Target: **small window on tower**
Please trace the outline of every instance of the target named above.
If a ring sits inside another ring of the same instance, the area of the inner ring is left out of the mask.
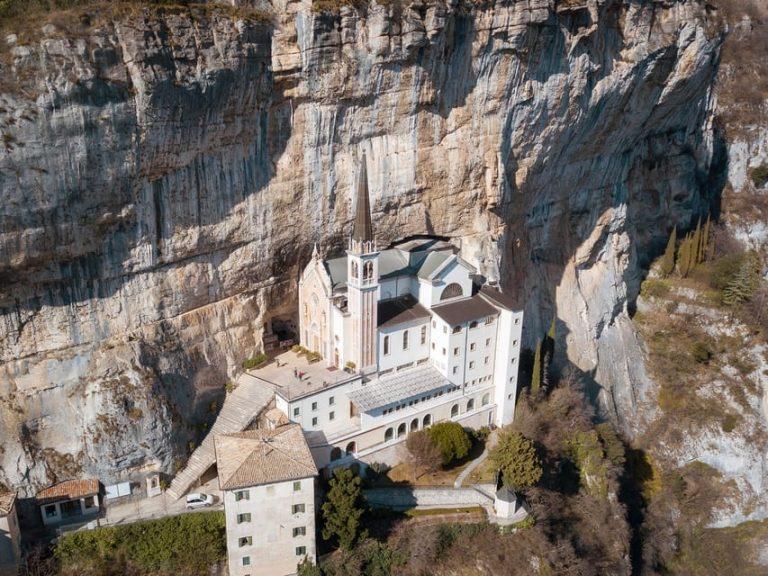
[[[406,330],[403,333],[403,339],[402,344],[403,350],[407,350],[408,349],[409,341],[409,332],[410,331]]]
[[[389,347],[389,336],[384,336],[383,343],[383,351],[384,355],[389,355],[390,352]]]
[[[420,342],[423,346],[426,342],[426,333],[427,329],[426,325],[421,327],[420,336]]]

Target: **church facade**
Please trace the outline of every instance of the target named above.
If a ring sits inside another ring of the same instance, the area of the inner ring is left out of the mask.
[[[320,355],[327,374],[315,385],[275,386],[276,406],[304,429],[318,467],[353,458],[375,461],[377,452],[402,441],[408,433],[441,420],[456,420],[467,426],[504,425],[513,420],[523,315],[505,294],[481,282],[474,267],[462,259],[456,246],[439,238],[420,238],[400,242],[381,250],[376,243],[371,218],[366,169],[364,156],[358,177],[355,221],[345,255],[323,260],[316,247],[299,280],[299,335],[301,346]]]

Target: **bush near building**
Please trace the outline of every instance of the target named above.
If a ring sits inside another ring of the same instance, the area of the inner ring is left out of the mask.
[[[208,574],[211,568],[226,557],[225,514],[217,511],[186,514],[155,520],[78,532],[62,536],[53,552],[60,565],[60,576],[101,576],[107,574],[152,574],[158,576],[188,574]]]
[[[471,440],[467,432],[459,423],[453,422],[440,422],[427,429],[430,437],[439,449],[442,456],[442,462],[443,466],[447,466],[454,462],[463,458],[468,454],[472,446]]]

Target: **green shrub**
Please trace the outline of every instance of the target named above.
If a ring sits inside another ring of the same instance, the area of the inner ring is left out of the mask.
[[[761,165],[750,169],[749,174],[752,181],[757,188],[761,188],[768,184],[768,165],[763,164]]]
[[[646,298],[653,297],[658,298],[662,298],[668,295],[670,291],[670,289],[667,283],[661,280],[652,278],[648,278],[642,283],[641,290],[641,295]]]
[[[738,423],[738,417],[732,414],[727,414],[723,419],[721,423],[721,427],[724,433],[728,433],[732,432],[736,427]]]
[[[537,484],[543,473],[541,462],[533,443],[519,432],[510,428],[505,428],[499,435],[498,442],[491,450],[489,454],[490,459],[502,473],[505,485],[515,488],[525,488]]]
[[[268,355],[261,353],[253,357],[245,360],[242,365],[245,370],[249,370],[254,368],[258,366],[268,360]]]
[[[60,564],[62,573],[111,573],[200,574],[209,573],[210,567],[226,557],[225,520],[223,512],[202,512],[169,517],[157,520],[71,533],[62,537],[57,543],[54,553]],[[111,567],[113,571],[103,572],[102,567]]]
[[[442,460],[443,466],[447,466],[454,462],[463,458],[468,454],[471,448],[471,441],[465,429],[459,424],[455,422],[440,422],[427,429],[429,436],[439,449],[442,456]]]
[[[701,341],[695,341],[692,346],[691,352],[695,361],[702,364],[706,364],[712,359],[713,353],[708,343]]]

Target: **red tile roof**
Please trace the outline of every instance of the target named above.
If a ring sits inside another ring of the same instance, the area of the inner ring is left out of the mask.
[[[39,503],[43,501],[48,502],[69,500],[81,498],[98,494],[100,490],[99,479],[82,479],[65,481],[46,488],[37,493],[36,498]]]

